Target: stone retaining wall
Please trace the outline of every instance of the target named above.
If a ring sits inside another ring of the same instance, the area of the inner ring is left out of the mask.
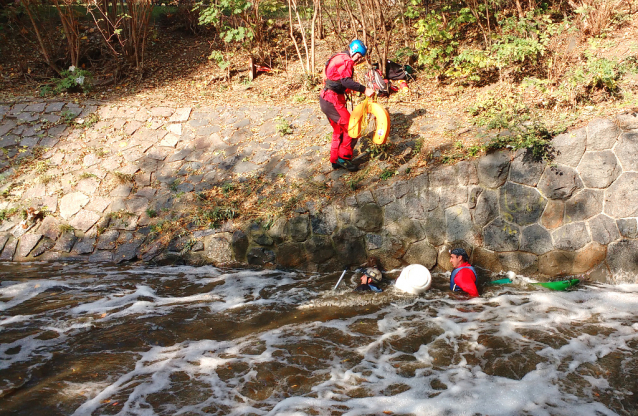
[[[168,242],[149,239],[147,208],[179,207],[168,192],[174,173],[188,178],[178,186],[183,195],[205,188],[207,175],[219,179],[227,160],[214,161],[220,149],[236,152],[230,171],[250,165],[251,170],[292,168],[294,159],[284,157],[272,163],[282,144],[263,146],[274,132],[272,109],[263,109],[261,146],[249,142],[252,132],[245,127],[259,118],[260,113],[246,109],[247,119],[221,112],[233,128],[224,135],[207,125],[211,114],[194,116],[190,108],[129,109],[130,119],[117,118],[127,111],[106,106],[89,108],[60,103],[0,106],[0,147],[17,152],[12,146],[19,144],[28,149],[46,142],[49,149],[42,159],[59,168],[62,179],[46,186],[27,175],[20,180],[31,184],[18,197],[34,206],[46,206],[53,214],[25,227],[13,220],[0,223],[0,261],[75,259],[112,262],[139,260],[162,263],[187,261],[194,264],[247,265],[329,271],[363,263],[368,256],[378,256],[386,269],[417,262],[435,270],[449,269],[448,250],[459,245],[466,248],[477,266],[496,272],[506,270],[543,277],[578,274],[604,281],[623,276],[638,277],[638,113],[624,114],[613,120],[596,119],[586,127],[563,134],[553,140],[557,154],[552,166],[533,161],[527,152],[500,151],[475,160],[430,169],[409,180],[394,180],[385,186],[364,191],[328,206],[311,205],[291,219],[280,218],[268,227],[256,223],[238,230],[230,222],[216,230],[195,231]],[[88,117],[92,111],[99,111],[102,121],[84,137],[72,137],[76,133],[67,131],[65,140],[37,133],[62,117]],[[105,186],[116,170],[134,177],[136,193],[131,192],[133,185]],[[328,126],[318,124],[313,110],[301,113],[315,134]],[[111,157],[85,151],[92,142],[112,148]],[[246,137],[232,141],[241,129]],[[0,201],[0,209],[16,205]],[[263,161],[257,156],[270,151]],[[206,129],[205,141],[200,130]]]
[[[317,212],[310,210],[289,220],[281,219],[268,229],[256,224],[245,230],[217,234],[205,237],[200,261],[226,262],[231,259],[252,265],[271,265],[318,270],[335,270],[362,263],[369,255],[378,256],[387,269],[417,262],[435,270],[450,270],[448,249],[462,245],[471,255],[473,264],[493,272],[510,270],[527,275],[548,278],[566,275],[581,275],[598,281],[627,280],[634,281],[638,275],[638,114],[623,114],[615,120],[596,119],[586,127],[557,136],[552,141],[557,154],[551,165],[535,161],[527,151],[498,151],[474,161],[464,161],[452,166],[438,167],[409,180],[397,181],[387,186],[364,191]]]

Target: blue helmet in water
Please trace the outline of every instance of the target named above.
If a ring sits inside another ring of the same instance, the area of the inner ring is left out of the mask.
[[[358,53],[363,57],[367,54],[367,49],[363,42],[357,39],[357,40],[352,41],[349,46],[349,50],[350,54],[351,57]]]

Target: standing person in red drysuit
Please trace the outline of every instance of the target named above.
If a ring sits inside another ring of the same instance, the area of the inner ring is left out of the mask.
[[[478,297],[479,295],[476,285],[477,277],[476,271],[469,263],[469,257],[466,251],[462,248],[456,248],[450,251],[450,261],[454,269],[451,274],[450,281],[450,289],[455,292],[462,291],[468,294],[472,297]]]
[[[320,108],[326,114],[333,129],[330,160],[334,169],[342,168],[352,171],[359,170],[357,166],[351,162],[354,147],[357,140],[350,137],[347,133],[350,115],[346,107],[346,100],[345,95],[349,90],[363,93],[367,96],[373,95],[374,90],[358,83],[352,79],[354,71],[354,65],[366,55],[367,49],[360,40],[353,40],[347,51],[333,55],[327,62],[324,70],[325,86],[320,95]]]

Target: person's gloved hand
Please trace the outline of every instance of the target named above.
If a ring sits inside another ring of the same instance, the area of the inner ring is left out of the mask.
[[[375,91],[374,89],[366,87],[365,91],[365,95],[369,97],[373,95],[374,95]]]

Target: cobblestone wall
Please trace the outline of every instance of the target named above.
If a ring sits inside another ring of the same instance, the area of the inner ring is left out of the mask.
[[[534,161],[526,151],[501,151],[473,160],[427,170],[409,180],[398,180],[376,189],[363,191],[332,205],[311,204],[292,219],[278,219],[268,229],[257,223],[238,230],[229,223],[220,229],[191,232],[168,243],[148,240],[148,208],[176,207],[168,191],[176,173],[187,178],[178,185],[180,193],[192,193],[223,176],[223,170],[239,173],[249,170],[278,175],[284,168],[287,174],[302,175],[303,165],[283,157],[272,163],[279,144],[264,146],[245,140],[254,134],[270,137],[275,133],[273,109],[245,110],[246,118],[218,111],[215,115],[233,128],[227,131],[210,123],[211,115],[184,108],[158,107],[143,109],[51,103],[23,104],[0,105],[0,144],[7,157],[21,148],[26,158],[38,145],[47,148],[42,158],[52,166],[71,165],[72,169],[58,169],[62,179],[47,183],[25,174],[19,181],[30,184],[17,196],[6,183],[0,189],[7,198],[0,200],[0,210],[19,205],[47,208],[53,214],[25,226],[12,219],[0,224],[0,260],[26,260],[72,258],[112,262],[138,260],[165,263],[185,261],[220,265],[243,264],[271,267],[288,267],[327,271],[362,263],[370,254],[380,258],[386,269],[416,262],[437,270],[449,269],[448,249],[458,246],[466,247],[475,265],[494,272],[505,270],[544,277],[578,274],[603,281],[625,276],[634,280],[638,273],[638,113],[623,114],[614,119],[595,119],[586,126],[553,138],[556,156],[552,165]],[[55,124],[61,117],[82,118],[98,111],[101,122],[84,137],[73,137],[74,132]],[[309,110],[300,116],[317,135],[328,131],[317,113]],[[115,170],[134,178],[134,183],[111,186],[105,194],[105,184]],[[85,150],[94,143],[115,150],[105,157]],[[260,128],[249,130],[249,125],[261,116]],[[223,147],[235,151],[233,155],[214,153]],[[306,175],[311,175],[314,167],[306,161]],[[126,211],[127,217],[108,215]],[[15,173],[5,167],[4,176]]]
[[[500,151],[472,161],[436,168],[411,179],[357,194],[318,212],[311,210],[288,221],[282,220],[267,230],[256,224],[249,230],[215,236],[206,257],[213,260],[216,254],[232,251],[235,259],[254,265],[274,264],[289,267],[307,267],[319,270],[337,270],[345,265],[363,263],[369,255],[378,256],[387,269],[417,262],[431,269],[446,270],[450,269],[448,250],[458,246],[466,247],[475,265],[493,272],[510,270],[523,274],[549,278],[564,275],[581,275],[599,281],[627,280],[634,281],[638,275],[638,162],[638,114],[624,114],[614,120],[596,119],[586,127],[557,136],[553,141],[557,156],[551,165],[535,161],[527,151]]]

